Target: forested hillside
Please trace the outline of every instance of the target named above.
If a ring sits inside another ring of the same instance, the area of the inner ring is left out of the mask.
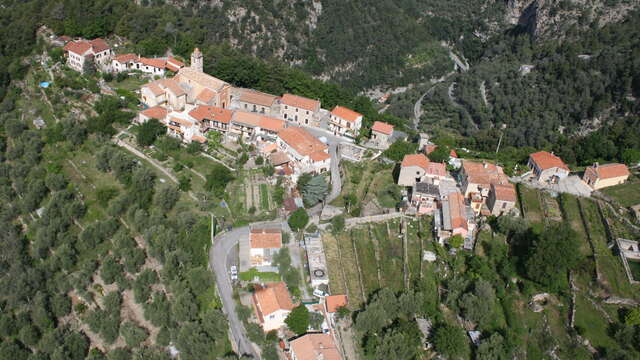
[[[486,151],[495,151],[500,135],[504,132],[503,145],[519,147],[526,146],[552,149],[561,154],[567,162],[585,164],[597,160],[625,160],[625,150],[640,149],[638,114],[640,110],[637,98],[640,93],[640,28],[637,26],[640,16],[636,11],[622,22],[588,30],[576,40],[535,42],[527,35],[501,37],[487,47],[469,71],[438,87],[424,102],[427,112],[422,121],[426,128],[446,128],[466,137],[462,141],[466,146]]]

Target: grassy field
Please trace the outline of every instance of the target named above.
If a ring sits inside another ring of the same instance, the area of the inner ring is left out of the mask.
[[[325,231],[322,236],[324,250],[327,262],[327,266],[329,270],[329,274],[330,290],[332,294],[346,294],[346,283],[341,264],[342,264],[339,253],[337,238]]]
[[[601,190],[604,194],[614,199],[621,205],[625,207],[628,207],[640,204],[640,179],[636,176],[632,175],[627,183],[620,185],[609,187]]]
[[[578,233],[580,241],[580,250],[583,256],[592,256],[593,254],[581,217],[578,200],[575,196],[568,194],[562,194],[560,200],[563,216],[566,222],[570,224],[572,229]]]
[[[542,222],[543,218],[543,213],[541,205],[538,196],[537,190],[529,188],[520,184],[518,184],[517,188],[525,215],[526,218],[531,222]]]
[[[355,247],[358,257],[363,284],[367,298],[376,290],[380,288],[380,284],[378,276],[378,263],[376,257],[376,247],[371,238],[369,228],[367,227],[352,230],[350,234],[355,243]]]
[[[345,175],[341,195],[330,204],[337,206],[344,206],[344,200],[343,196],[350,194],[355,194],[360,203],[364,204],[372,200],[377,197],[377,192],[389,186],[395,184],[393,177],[393,167],[376,162],[358,163],[353,163],[345,161],[343,165]],[[386,203],[381,205],[386,206],[391,205]]]
[[[269,201],[269,190],[267,184],[262,183],[264,184],[260,184],[260,194],[261,208],[266,211],[270,210]]]
[[[612,251],[608,246],[608,239],[606,234],[604,225],[598,212],[597,206],[595,202],[581,199],[580,201],[590,235],[594,245],[595,253],[598,263],[598,269],[601,274],[603,284],[606,290],[618,296],[635,298],[638,297],[637,290],[629,283],[624,270],[623,265],[619,257],[614,255]]]
[[[591,343],[595,347],[609,347],[615,345],[615,341],[610,337],[608,335],[609,322],[607,320],[585,295],[580,294],[576,298],[576,311],[575,324],[577,328],[584,332],[583,334]]]
[[[344,232],[337,237],[337,241],[340,255],[340,263],[344,273],[346,276],[347,295],[349,296],[349,306],[355,309],[365,300],[363,296],[363,290],[360,281],[359,269],[356,258],[350,233]]]

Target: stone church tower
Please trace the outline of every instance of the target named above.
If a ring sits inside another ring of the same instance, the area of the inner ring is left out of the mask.
[[[199,49],[200,48],[195,48],[192,54],[191,53],[191,58],[190,67],[200,72],[203,72],[203,55]]]

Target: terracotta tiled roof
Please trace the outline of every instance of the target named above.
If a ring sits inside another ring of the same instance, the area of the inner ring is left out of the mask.
[[[327,312],[332,313],[336,312],[339,307],[343,307],[347,306],[348,302],[348,300],[347,295],[332,295],[325,297],[325,299]]]
[[[263,287],[256,286],[253,298],[254,302],[259,313],[259,317],[267,316],[278,310],[284,310],[291,311],[294,307],[294,305],[284,282],[268,283]]]
[[[144,65],[151,66],[157,68],[164,69],[165,67],[166,61],[162,59],[154,58],[147,58],[141,57],[138,61]]]
[[[72,52],[79,55],[83,55],[88,51],[91,49],[91,45],[89,42],[85,41],[70,41],[72,42],[69,42],[64,46],[63,50],[66,51]]]
[[[177,76],[181,82],[182,81],[187,82],[188,79],[199,84],[204,87],[210,88],[215,91],[219,91],[229,84],[221,80],[205,73],[196,70],[190,67],[185,67],[180,69]]]
[[[189,127],[193,126],[194,124],[190,121],[189,120],[178,117],[172,117],[171,116],[170,121],[181,124],[182,126]]]
[[[278,166],[289,162],[290,160],[287,154],[283,152],[276,152],[271,154],[270,155],[270,161],[273,166]]]
[[[309,155],[310,159],[315,162],[318,162],[326,160],[330,158],[331,156],[327,153],[322,151],[318,151]]]
[[[455,150],[453,149],[451,149],[450,152],[450,157],[454,158],[458,158],[458,156]]]
[[[281,230],[277,229],[252,229],[250,233],[250,238],[251,248],[269,248],[278,249],[282,247],[282,234]]]
[[[320,102],[319,101],[291,94],[284,94],[282,98],[282,104],[294,107],[300,108],[311,111],[315,111],[319,110],[320,106]]]
[[[335,116],[350,122],[355,123],[359,117],[362,117],[363,115],[345,107],[341,106],[336,106],[332,111],[331,113]]]
[[[290,341],[291,351],[295,356],[297,360],[342,360],[339,350],[338,350],[331,334],[317,333],[310,333]]]
[[[159,82],[157,81],[153,81],[142,86],[148,88],[155,96],[159,96],[164,94],[164,90],[159,86]]]
[[[491,184],[508,184],[508,178],[504,173],[502,167],[487,162],[479,163],[481,162],[463,161],[463,169],[469,183],[488,185]]]
[[[376,121],[375,121],[372,127],[372,131],[374,131],[385,134],[389,135],[393,134],[394,126],[384,122]]]
[[[434,144],[426,144],[424,148],[424,152],[428,155],[430,154],[437,149],[438,146]]]
[[[221,123],[227,124],[230,122],[233,112],[229,110],[213,106],[206,106],[202,105],[197,107],[193,110],[189,112],[189,115],[201,123],[204,119],[208,119],[213,121],[217,121]]]
[[[450,218],[452,230],[456,229],[461,228],[468,230],[468,223],[466,219],[466,210],[465,205],[464,198],[462,194],[458,192],[453,192],[447,196],[449,204],[449,214],[444,214],[449,216]]]
[[[259,127],[260,123],[260,119],[262,115],[256,113],[241,111],[235,111],[233,115],[232,120],[234,123],[238,123],[247,126],[255,127]]]
[[[277,98],[276,96],[261,92],[250,89],[242,89],[242,91],[239,99],[240,101],[258,105],[269,107],[271,107]]]
[[[447,172],[446,167],[444,163],[430,162],[425,170],[425,174],[436,176],[445,177],[447,176]]]
[[[92,47],[94,52],[97,53],[110,49],[110,46],[104,40],[100,38],[95,38],[97,39],[91,40],[89,42]]]
[[[200,143],[206,143],[207,141],[208,140],[204,137],[199,135],[193,135],[191,139]]]
[[[568,166],[558,157],[548,152],[544,151],[534,153],[530,154],[530,159],[542,170],[544,170],[556,167],[564,169],[569,171]]]
[[[609,164],[605,164],[594,166],[589,167],[584,171],[594,172],[597,178],[601,179],[605,179],[621,177],[631,175],[626,165],[617,163],[611,163]]]
[[[289,127],[280,131],[278,135],[280,138],[302,156],[308,156],[316,152],[326,150],[327,146],[315,137],[305,130],[299,127]]]
[[[167,111],[164,107],[160,106],[155,106],[150,108],[149,108],[140,112],[140,114],[141,114],[147,117],[156,119],[160,120],[164,120],[167,115]]]
[[[120,54],[115,56],[115,60],[121,63],[125,63],[137,61],[138,57],[137,55],[132,53],[127,53],[129,54]]]
[[[181,68],[185,66],[185,64],[172,57],[169,57],[165,65],[166,68],[171,71],[176,72]]]
[[[205,88],[200,92],[196,98],[196,99],[201,101],[205,103],[208,103],[215,98],[216,92],[208,88]]]
[[[430,161],[425,155],[421,154],[409,154],[405,155],[401,164],[402,167],[416,166],[426,170],[430,162]]]
[[[186,92],[179,84],[175,79],[176,78],[173,78],[169,79],[164,79],[158,80],[159,84],[164,87],[168,90],[172,92],[175,96],[179,96],[186,95]]]
[[[283,120],[271,117],[265,116],[261,116],[259,120],[259,127],[270,131],[277,132],[285,128],[286,124],[287,123]]]
[[[261,152],[266,154],[270,154],[275,152],[276,150],[277,152],[277,144],[273,143],[269,143],[261,148]]]
[[[491,189],[495,194],[496,199],[504,201],[517,202],[517,197],[516,192],[514,186],[511,184],[492,184]]]

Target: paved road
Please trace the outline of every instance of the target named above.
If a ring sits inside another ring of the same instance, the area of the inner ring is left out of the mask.
[[[340,157],[338,153],[338,144],[333,144],[329,146],[329,152],[331,156],[331,182],[332,186],[330,194],[327,197],[325,203],[330,203],[334,200],[340,195],[342,186],[340,170],[339,165]]]
[[[214,271],[218,292],[223,304],[223,310],[229,321],[229,325],[237,351],[241,355],[250,355],[257,359],[259,358],[254,348],[248,339],[245,327],[238,317],[236,310],[236,304],[233,298],[233,290],[227,267],[227,263],[230,255],[235,256],[232,251],[237,244],[240,238],[249,236],[249,227],[245,226],[222,234],[215,239],[214,243],[209,252],[210,264],[210,269]]]
[[[236,228],[229,232],[225,232],[217,236],[214,240],[209,253],[209,267],[214,273],[219,295],[223,304],[223,310],[229,321],[229,325],[237,351],[241,355],[249,355],[259,359],[254,347],[248,337],[244,325],[238,317],[236,310],[236,304],[233,298],[233,289],[228,270],[233,259],[236,255],[234,250],[240,239],[249,236],[250,226]],[[290,231],[286,220],[281,222],[269,222],[253,223],[252,225],[262,224],[263,225],[280,225],[284,231]]]

